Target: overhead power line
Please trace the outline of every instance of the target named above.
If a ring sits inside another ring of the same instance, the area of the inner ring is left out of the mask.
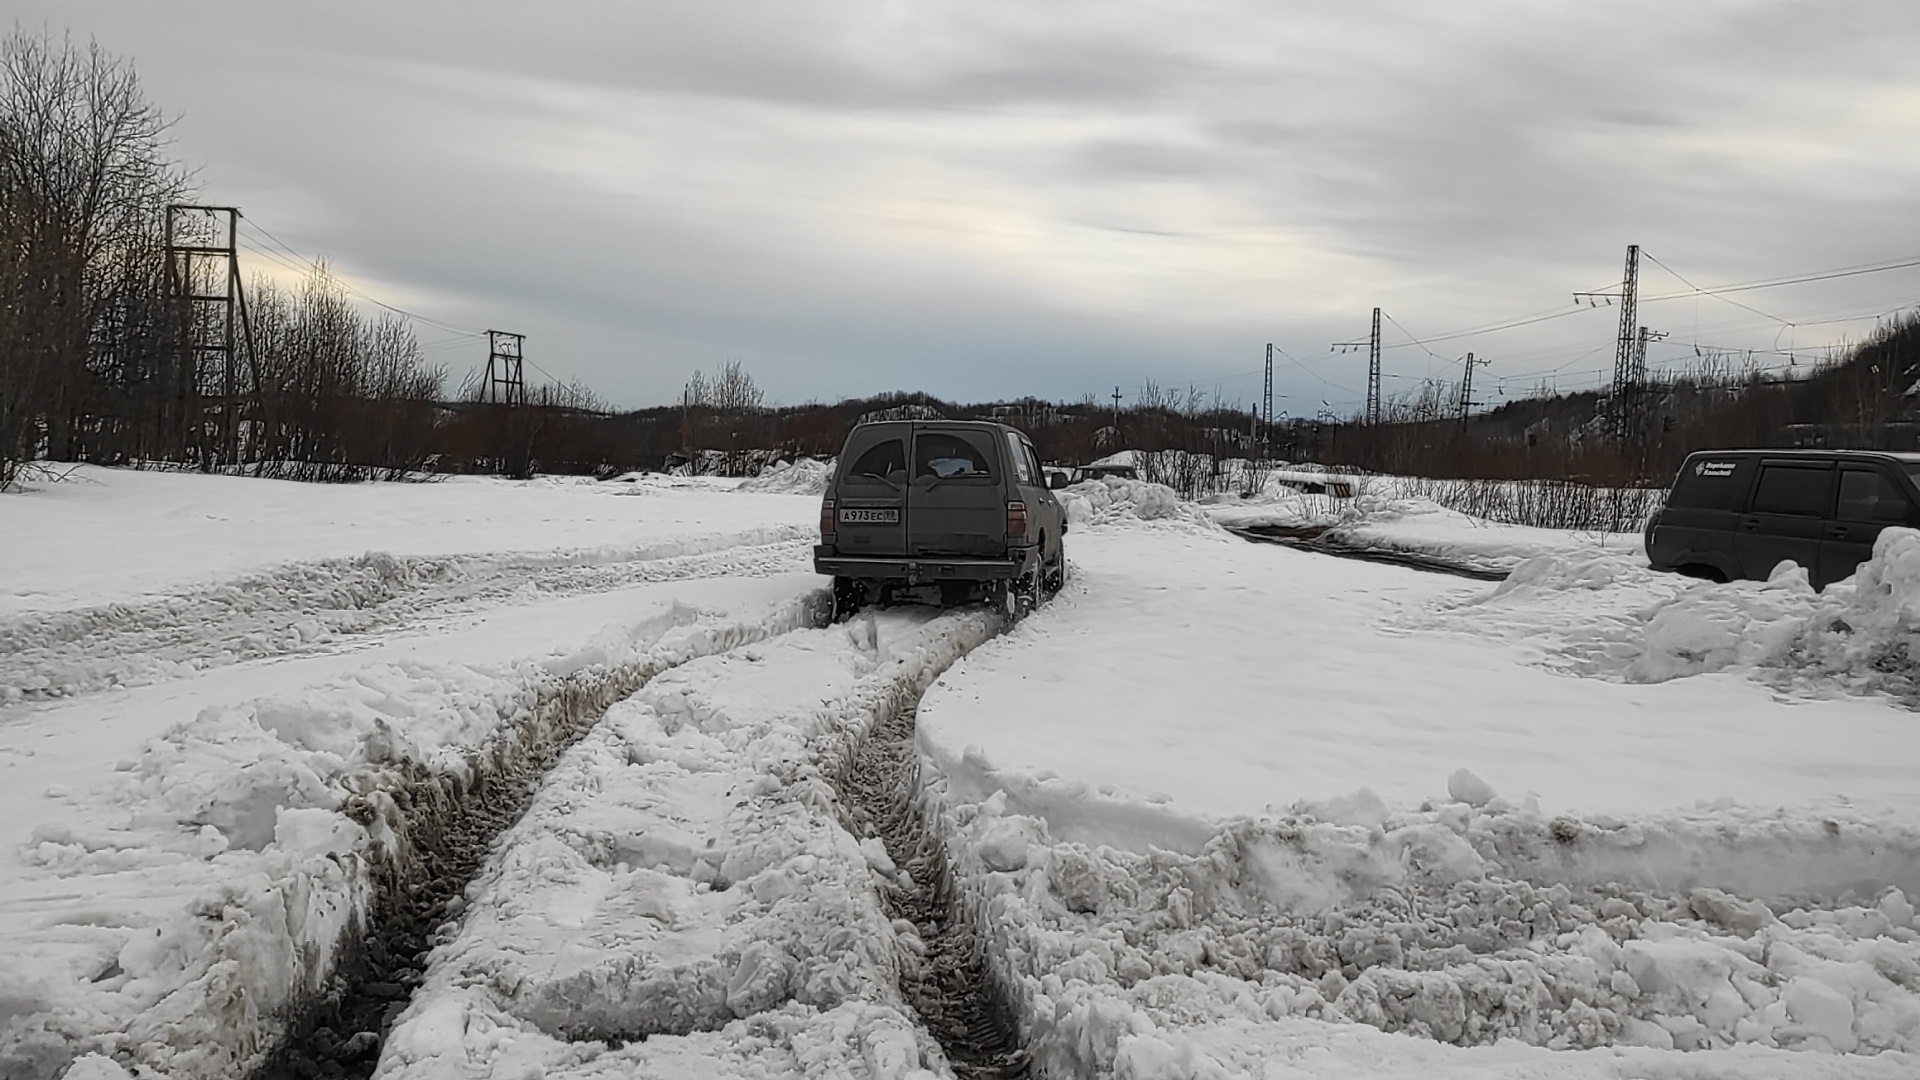
[[[347,291],[376,306],[402,316],[448,332],[477,339],[488,335],[485,330],[457,325],[402,308],[379,299],[343,279],[334,276],[334,281]],[[242,228],[251,230],[299,262],[293,269],[303,272],[320,272],[324,270],[320,263],[301,254],[269,231],[251,220],[242,219]]]
[[[1760,279],[1707,288],[1697,288],[1689,292],[1669,294],[1642,298],[1648,301],[1676,299],[1700,295],[1717,295],[1857,276],[1920,266],[1920,255],[1876,263],[1863,264],[1826,271],[1768,279]]]
[[[1790,327],[1797,325],[1792,322],[1712,291],[1702,289],[1650,253],[1643,250],[1642,254],[1694,291],[1690,294],[1681,295],[1708,296],[1730,305],[1740,308]],[[1660,297],[1648,297],[1649,301],[1664,298]]]

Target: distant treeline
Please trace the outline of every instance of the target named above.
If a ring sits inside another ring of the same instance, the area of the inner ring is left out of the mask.
[[[1276,433],[1276,453],[1402,475],[1496,479],[1573,479],[1600,487],[1666,485],[1686,455],[1698,449],[1746,447],[1816,447],[1920,451],[1920,321],[1910,318],[1887,323],[1861,345],[1783,369],[1737,353],[1709,353],[1686,369],[1652,378],[1623,403],[1602,392],[1525,397],[1461,421],[1452,406],[1452,388],[1431,386],[1390,404],[1383,423],[1372,428],[1357,422],[1293,424]]]

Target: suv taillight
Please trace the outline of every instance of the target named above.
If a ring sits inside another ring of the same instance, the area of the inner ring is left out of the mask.
[[[1028,518],[1026,504],[1020,501],[1011,501],[1006,504],[1006,535],[1010,538],[1023,538],[1027,535],[1028,527]]]
[[[819,531],[823,538],[832,537],[835,533],[835,500],[828,498],[823,500],[821,507],[819,523]]]

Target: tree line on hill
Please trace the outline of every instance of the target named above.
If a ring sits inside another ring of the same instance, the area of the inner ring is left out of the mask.
[[[1276,434],[1277,451],[1381,473],[1496,480],[1569,479],[1599,487],[1665,486],[1688,453],[1702,449],[1748,447],[1812,447],[1920,451],[1920,320],[1910,317],[1887,321],[1861,344],[1787,367],[1765,365],[1749,354],[1707,353],[1689,367],[1653,377],[1620,402],[1609,392],[1545,394],[1517,399],[1464,419],[1423,409],[1422,393],[1392,403],[1382,423],[1294,424]]]

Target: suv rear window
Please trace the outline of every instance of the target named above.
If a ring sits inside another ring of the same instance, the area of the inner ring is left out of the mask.
[[[1910,504],[1890,478],[1880,472],[1861,469],[1846,469],[1841,472],[1838,518],[1843,521],[1889,523],[1903,523],[1910,518]]]
[[[915,477],[934,476],[942,478],[965,477],[990,477],[992,473],[988,455],[970,441],[958,435],[934,432],[924,432],[917,435],[915,442]]]
[[[861,454],[847,474],[849,478],[875,477],[884,479],[894,472],[904,472],[906,465],[903,439],[894,438],[878,443]]]
[[[1781,463],[1762,464],[1760,478],[1754,494],[1751,512],[1816,517],[1823,516],[1827,510],[1833,472],[1829,467],[1812,467]]]

